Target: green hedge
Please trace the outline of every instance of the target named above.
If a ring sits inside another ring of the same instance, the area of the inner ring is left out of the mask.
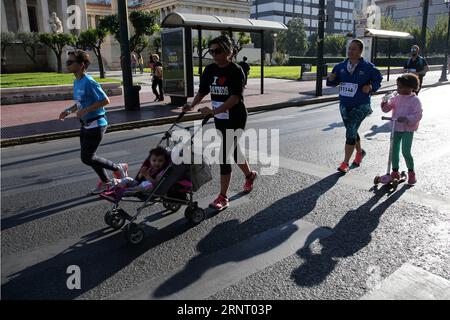
[[[288,61],[287,65],[292,66],[300,66],[300,64],[307,64],[316,65],[317,59],[316,57],[303,57],[291,56]],[[391,57],[390,62],[390,66],[396,67],[402,67],[406,61],[410,57],[405,56],[403,57]],[[444,63],[444,56],[431,56],[426,58],[426,60],[429,65],[440,65]],[[324,63],[330,64],[334,64],[342,62],[346,57],[324,57]],[[380,57],[375,59],[375,65],[380,66],[388,66],[389,59],[386,57]]]

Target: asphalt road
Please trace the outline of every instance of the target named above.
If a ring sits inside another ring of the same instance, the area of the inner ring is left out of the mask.
[[[420,97],[424,107],[424,116],[413,145],[418,184],[410,188],[403,184],[393,194],[382,188],[375,191],[372,186],[373,177],[386,171],[389,142],[389,126],[381,119],[380,96],[373,99],[374,113],[366,119],[360,130],[367,155],[361,167],[352,169],[344,178],[335,169],[342,159],[344,131],[336,103],[255,113],[250,116],[247,128],[279,130],[279,168],[274,175],[261,175],[256,182],[254,191],[246,196],[241,194],[243,177],[236,166],[231,188],[232,201],[229,209],[219,213],[208,211],[208,218],[197,226],[190,225],[184,218],[184,208],[173,214],[166,212],[160,204],[145,210],[141,217],[146,227],[146,238],[139,247],[129,247],[121,231],[114,231],[105,225],[103,218],[110,204],[86,193],[97,181],[92,170],[79,161],[79,146],[76,138],[1,149],[1,265],[2,299],[320,299],[359,299],[407,262],[450,281],[449,265],[450,215],[449,157],[450,153],[450,116],[448,87],[422,90]],[[107,134],[98,153],[116,162],[129,162],[131,173],[135,172],[151,147],[155,146],[168,126],[162,126]],[[194,195],[205,208],[218,192],[218,165],[213,167],[213,180]],[[79,266],[81,273],[81,289],[67,289],[68,266]],[[123,205],[128,212],[135,212],[137,204],[128,203]],[[269,165],[260,163],[252,166],[260,172]]]

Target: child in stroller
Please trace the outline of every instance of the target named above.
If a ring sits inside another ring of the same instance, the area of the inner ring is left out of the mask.
[[[134,179],[128,176],[122,179],[114,179],[114,186],[111,190],[100,194],[101,197],[112,202],[118,202],[122,197],[135,196],[151,190],[156,185],[163,175],[165,170],[170,162],[170,154],[167,150],[160,146],[150,150],[149,155],[142,165],[138,173]]]

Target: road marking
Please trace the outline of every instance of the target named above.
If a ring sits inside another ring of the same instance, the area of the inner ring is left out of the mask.
[[[114,299],[131,299],[136,300],[159,299],[174,299],[193,300],[204,299],[294,254],[300,249],[319,239],[325,238],[333,233],[329,229],[321,228],[302,219],[299,219],[263,232],[234,245],[207,255],[196,256],[185,266],[171,272],[161,278],[150,279],[140,286],[129,290],[123,291],[109,298]]]
[[[408,263],[407,262],[379,284],[370,292],[362,297],[361,300],[450,300],[450,281]]]

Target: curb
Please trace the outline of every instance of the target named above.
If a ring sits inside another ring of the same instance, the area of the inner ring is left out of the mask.
[[[16,138],[1,140],[1,148],[47,141],[75,137],[79,136],[79,129],[65,131],[46,134],[41,134]],[[309,105],[330,102],[339,100],[338,94],[327,97],[319,98],[314,98],[302,101],[294,102],[284,102],[276,104],[252,107],[247,109],[249,113],[267,110],[273,110],[294,107],[301,107]],[[177,118],[179,116],[171,116],[148,120],[143,120],[111,125],[108,126],[107,132],[113,132],[136,129],[145,127],[169,124],[173,123]],[[201,114],[193,113],[184,116],[181,122],[185,122],[204,119]],[[450,85],[450,82],[438,82],[436,83],[422,86],[422,88],[431,88],[446,85]],[[391,89],[378,90],[374,95],[381,95],[393,90]]]

